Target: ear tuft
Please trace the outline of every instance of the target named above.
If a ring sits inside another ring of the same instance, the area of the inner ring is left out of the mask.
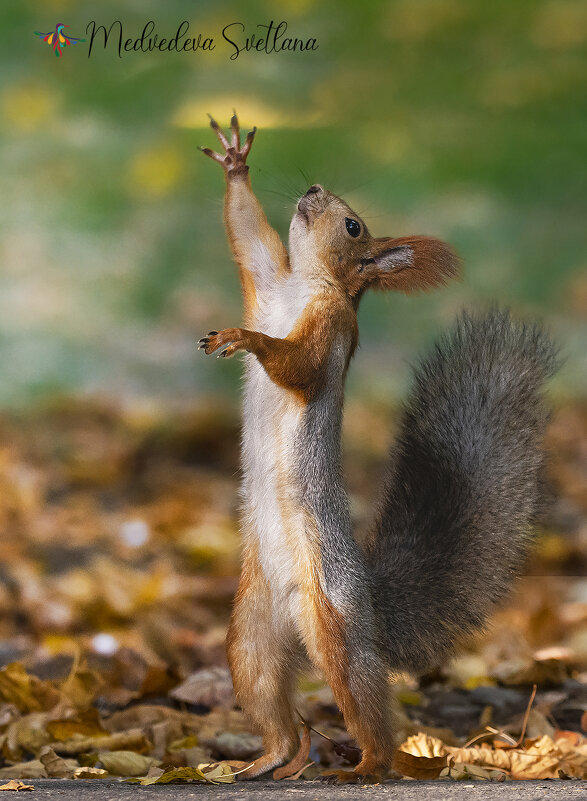
[[[374,239],[373,257],[376,265],[376,271],[371,285],[377,289],[402,291],[407,293],[415,291],[423,291],[442,285],[459,274],[460,261],[456,254],[448,244],[435,238],[424,236],[407,236],[409,237]]]

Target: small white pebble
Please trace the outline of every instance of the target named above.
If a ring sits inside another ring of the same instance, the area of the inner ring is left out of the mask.
[[[95,652],[108,656],[112,655],[118,651],[119,647],[119,643],[113,635],[106,633],[101,633],[96,635],[92,639],[92,646]]]
[[[136,548],[144,545],[149,538],[150,533],[148,524],[144,521],[140,519],[135,519],[123,523],[120,528],[120,537],[127,546]]]

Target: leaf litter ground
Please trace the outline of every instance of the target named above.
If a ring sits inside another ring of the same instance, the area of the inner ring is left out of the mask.
[[[194,781],[227,783],[260,752],[261,742],[235,704],[224,654],[224,635],[238,575],[237,485],[238,475],[238,424],[233,410],[215,402],[168,416],[151,406],[120,407],[107,402],[66,400],[35,411],[0,418],[0,523],[3,532],[0,547],[0,776],[5,789],[18,789],[23,780],[50,777],[94,779],[116,776],[145,784]],[[397,684],[402,742],[395,767],[399,776],[442,780],[587,779],[587,580],[587,407],[575,403],[559,409],[548,432],[551,460],[546,513],[532,561],[508,606],[497,614],[488,633],[444,669],[418,679],[401,677]],[[316,676],[305,676],[300,685],[300,751],[290,764],[276,771],[275,779],[312,778],[327,770],[351,765],[359,757],[327,686]],[[385,445],[372,433],[389,427],[387,410],[357,406],[347,417],[347,473],[358,529],[367,519]]]

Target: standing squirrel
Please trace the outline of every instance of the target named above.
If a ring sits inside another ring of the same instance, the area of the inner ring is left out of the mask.
[[[424,235],[374,239],[359,216],[345,202],[316,183],[300,199],[289,229],[289,254],[252,191],[246,163],[256,129],[241,144],[237,114],[232,115],[230,139],[211,117],[211,125],[225,153],[200,148],[224,168],[226,183],[224,220],[241,279],[246,327],[211,332],[199,342],[205,353],[228,357],[241,350],[247,352],[242,443],[242,508],[243,566],[227,638],[228,657],[237,700],[262,734],[265,752],[243,775],[248,779],[280,766],[299,749],[298,721],[293,700],[296,675],[308,659],[324,672],[350,731],[362,749],[362,760],[353,771],[335,771],[339,782],[384,776],[391,767],[396,746],[389,675],[399,671],[425,672],[452,654],[461,641],[481,626],[505,592],[526,551],[538,499],[541,446],[547,415],[541,399],[542,382],[555,370],[556,357],[550,341],[538,327],[514,323],[499,309],[477,318],[465,314],[417,370],[390,459],[375,520],[364,545],[354,540],[341,466],[341,430],[345,377],[358,342],[357,308],[367,288],[408,292],[436,287],[458,274],[458,259],[447,244]]]

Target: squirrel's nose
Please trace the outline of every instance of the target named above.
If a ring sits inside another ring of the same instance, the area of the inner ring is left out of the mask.
[[[323,191],[323,187],[319,184],[314,184],[307,190],[306,195],[310,195]]]

